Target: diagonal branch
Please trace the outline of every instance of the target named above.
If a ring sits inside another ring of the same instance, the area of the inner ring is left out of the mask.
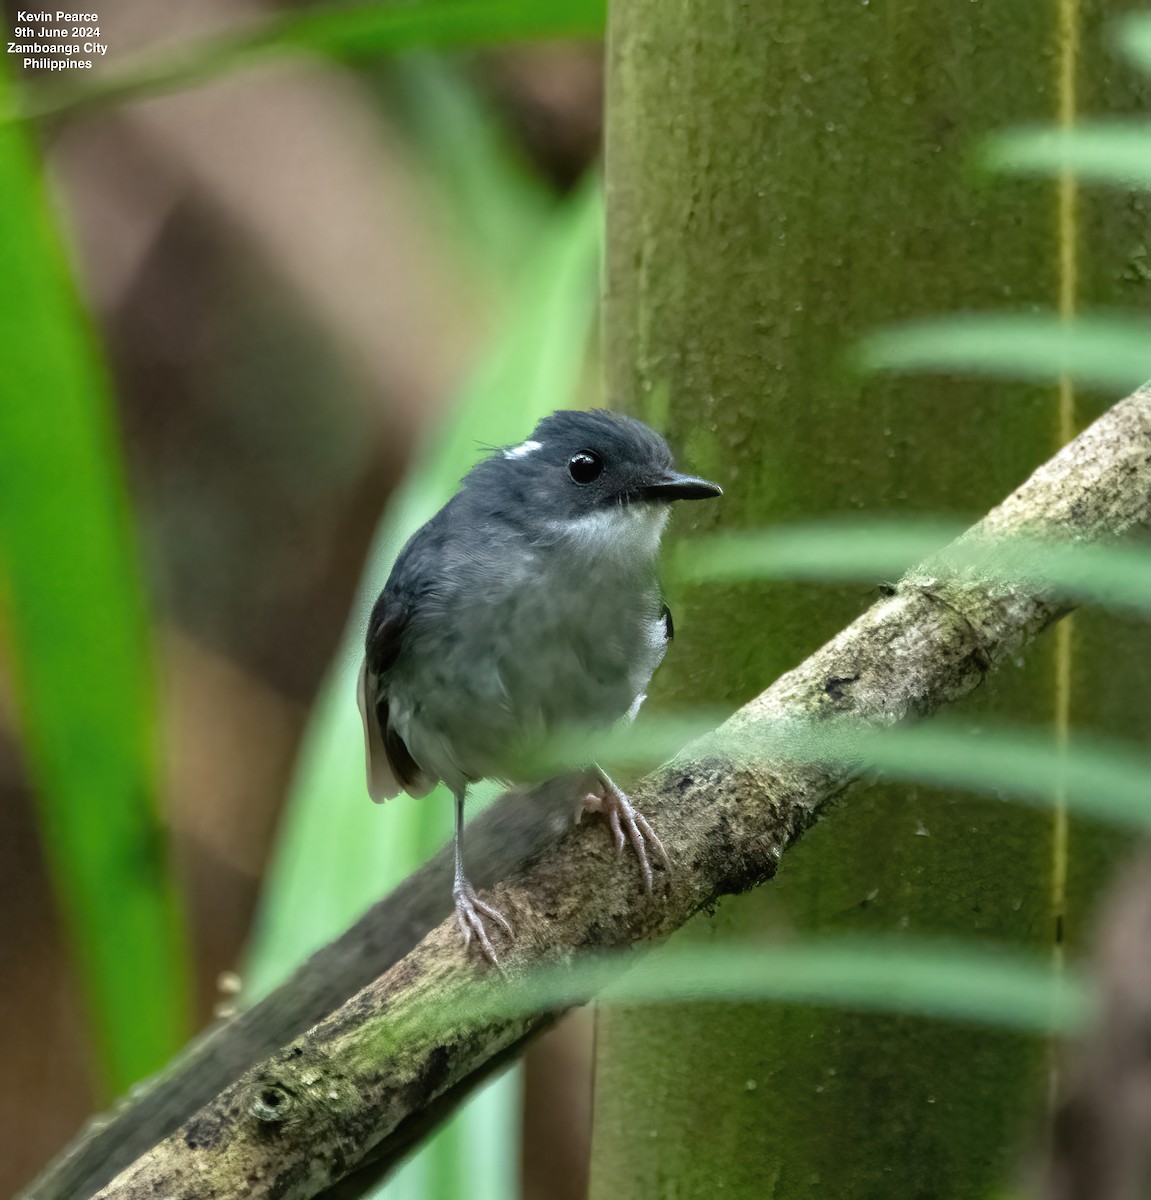
[[[481,828],[500,849],[499,867],[526,860],[492,892],[518,932],[506,965],[511,974],[604,950],[659,942],[721,894],[745,890],[772,877],[782,852],[852,780],[843,768],[735,761],[723,751],[728,734],[750,741],[783,719],[848,715],[879,727],[921,718],[964,696],[1067,609],[1058,596],[922,568],[801,665],[743,708],[716,734],[646,779],[634,793],[666,847],[675,869],[665,901],[651,902],[636,885],[634,862],[617,858],[599,822],[587,822],[549,843],[571,800],[545,788],[531,800],[505,799]],[[403,902],[384,902],[315,960],[342,965],[332,987],[316,989],[320,970],[310,965],[277,995],[234,1024],[249,1055],[265,1055],[101,1191],[100,1198],[359,1195],[368,1179],[385,1172],[433,1118],[552,1019],[554,1014],[469,1022],[468,1007],[482,989],[483,965],[464,951],[453,922],[443,922],[415,944],[426,922],[446,914],[446,873],[441,862],[409,879]],[[1151,522],[1151,386],[1117,404],[966,535],[964,541],[1024,535],[1085,543],[1108,541]],[[190,1078],[219,1083],[227,1063],[209,1077],[202,1062],[229,1037],[225,1030],[160,1087],[188,1106]],[[37,1198],[89,1193],[41,1184],[26,1195]],[[326,1009],[331,1013],[301,1037],[298,1026]],[[377,978],[372,974],[409,944],[403,957]],[[287,1032],[296,1039],[274,1054],[267,1051]],[[172,1128],[178,1105],[172,1105],[164,1128]]]

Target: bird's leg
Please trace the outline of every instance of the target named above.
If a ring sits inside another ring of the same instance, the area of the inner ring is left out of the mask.
[[[588,793],[584,800],[584,810],[605,814],[618,851],[622,852],[626,844],[630,844],[638,859],[646,892],[651,895],[653,888],[653,873],[648,851],[649,843],[653,856],[665,872],[670,872],[670,862],[661,841],[641,812],[632,804],[627,796],[600,767],[593,765],[592,772],[599,791]]]
[[[499,966],[499,960],[493,948],[483,918],[489,918],[501,926],[511,940],[515,937],[508,921],[497,909],[480,899],[465,875],[462,856],[462,840],[464,821],[464,800],[467,787],[461,787],[455,794],[454,876],[453,893],[457,921],[462,932],[465,946],[469,945],[474,934],[484,954],[493,965]]]

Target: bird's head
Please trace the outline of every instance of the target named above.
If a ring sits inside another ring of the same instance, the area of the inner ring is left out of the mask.
[[[722,494],[722,488],[711,482],[676,471],[668,444],[662,436],[636,419],[606,411],[578,411],[560,410],[541,420],[525,442],[495,452],[475,473],[487,490],[495,486],[507,500],[531,506],[533,511],[550,520],[574,520],[637,506],[664,510],[673,501],[711,498]]]

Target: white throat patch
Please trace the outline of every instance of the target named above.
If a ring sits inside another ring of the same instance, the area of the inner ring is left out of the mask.
[[[572,521],[553,523],[553,527],[578,544],[580,548],[601,556],[614,556],[626,559],[635,558],[650,560],[658,554],[661,538],[670,514],[670,507],[665,504],[641,502],[595,510]]]

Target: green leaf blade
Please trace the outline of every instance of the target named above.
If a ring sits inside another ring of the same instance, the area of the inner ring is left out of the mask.
[[[468,1022],[517,1017],[528,1013],[583,1004],[594,996],[599,1004],[766,1002],[841,1007],[960,1021],[1048,1036],[1075,1033],[1089,1020],[1096,1003],[1092,984],[1080,974],[1057,972],[1049,956],[1008,946],[906,936],[826,936],[792,943],[774,940],[703,945],[672,941],[641,957],[621,952],[596,955],[562,966],[541,967],[513,980],[500,979],[480,984],[466,1014]],[[458,1025],[460,1012],[425,1014],[430,1026],[445,1017]]]
[[[606,991],[604,1001],[630,1003],[694,1000],[770,1001],[830,1005],[976,1022],[1039,1033],[1070,1032],[1080,1027],[1090,1007],[1086,990],[1080,982],[1056,978],[1047,959],[1026,952],[893,938],[829,938],[806,944],[745,947],[671,947],[646,959]]]
[[[1055,314],[969,314],[919,321],[872,335],[863,341],[858,352],[858,362],[866,370],[925,371],[990,375],[999,377],[1053,381],[1064,375],[1105,388],[1133,389],[1151,377],[1151,326],[1133,317],[1084,318],[1065,323]]]
[[[942,521],[854,521],[805,523],[760,530],[740,530],[683,541],[676,545],[668,574],[680,583],[716,583],[771,579],[806,579],[830,581],[857,579],[893,579],[924,558],[940,549],[962,533],[966,527]]]
[[[1082,181],[1136,189],[1151,189],[1151,130],[1146,123],[1124,123],[1113,121],[1086,124],[1066,129],[1039,127],[1010,130],[988,139],[981,156],[982,164],[991,169],[1015,174],[1050,175],[1072,174]]]
[[[1132,13],[1117,21],[1115,26],[1116,42],[1133,63],[1143,71],[1151,72],[1151,13]]]
[[[765,529],[740,530],[683,541],[676,546],[669,576],[678,582],[721,583],[795,579],[835,582],[846,580],[892,583],[911,568],[925,561],[928,572],[949,571],[990,587],[1023,587],[1039,595],[1056,595],[1069,601],[1123,610],[1151,618],[1151,554],[1145,546],[1084,544],[1019,536],[986,541],[975,538],[954,540],[967,531],[965,526],[929,519],[903,520],[825,520]]]
[[[81,981],[93,1016],[101,1071],[107,1091],[117,1093],[164,1063],[188,1033],[187,963],[178,906],[168,873],[157,808],[156,702],[145,607],[124,481],[106,384],[68,274],[22,129],[0,126],[0,346],[0,358],[11,366],[0,385],[0,559],[21,718],[39,798],[46,846],[80,964]],[[0,78],[0,104],[9,84]]]

